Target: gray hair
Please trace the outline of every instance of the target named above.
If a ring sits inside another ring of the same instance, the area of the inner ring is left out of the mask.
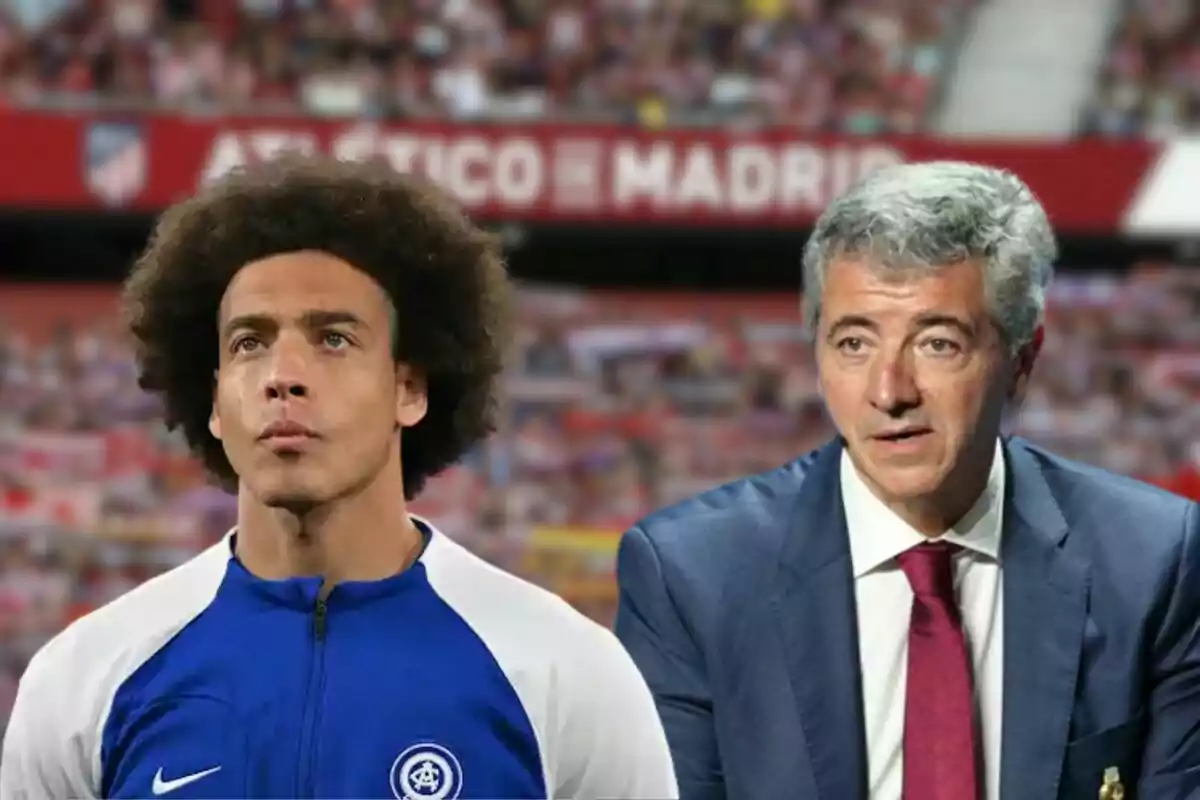
[[[991,312],[1009,347],[1015,350],[1031,341],[1044,316],[1046,290],[1052,277],[1057,245],[1046,212],[1025,183],[1009,171],[963,162],[934,162],[896,166],[878,170],[832,203],[821,216],[804,250],[803,263],[805,326],[815,336],[821,309],[821,295],[829,265],[838,258],[859,257],[902,278],[911,272],[924,273],[946,266],[976,259],[983,265],[986,298]]]

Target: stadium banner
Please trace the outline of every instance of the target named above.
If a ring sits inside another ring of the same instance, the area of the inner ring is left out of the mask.
[[[0,206],[28,209],[157,211],[238,165],[258,162],[288,151],[329,153],[347,159],[382,158],[401,170],[419,173],[447,187],[479,220],[786,228],[808,226],[831,198],[874,169],[899,162],[950,159],[975,161],[1011,169],[1028,182],[1047,207],[1060,231],[1079,234],[1185,235],[1200,232],[1200,204],[1194,201],[1194,187],[1200,184],[1200,141],[966,142],[913,137],[875,139],[801,135],[785,130],[738,132],[688,129],[657,132],[606,126],[532,125],[475,125],[444,122],[378,123],[307,118],[86,114],[12,110],[0,112],[0,143],[7,165],[0,186]]]

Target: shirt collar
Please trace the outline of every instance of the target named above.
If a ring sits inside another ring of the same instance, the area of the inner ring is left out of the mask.
[[[841,487],[854,573],[856,579],[889,562],[902,553],[929,540],[906,523],[872,493],[856,470],[847,452],[843,450],[840,466]],[[950,530],[937,539],[955,544],[994,560],[999,559],[1006,474],[1004,450],[998,439],[985,490],[965,516]]]

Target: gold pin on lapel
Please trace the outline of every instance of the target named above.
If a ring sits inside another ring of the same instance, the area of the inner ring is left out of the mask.
[[[1125,790],[1120,778],[1119,768],[1115,767],[1107,767],[1104,772],[1102,785],[1099,791],[1099,800],[1124,800],[1125,796]]]

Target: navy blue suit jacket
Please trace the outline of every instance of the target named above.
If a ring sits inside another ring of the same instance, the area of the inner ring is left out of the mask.
[[[619,553],[620,606],[615,627],[655,694],[670,742],[683,800],[855,800],[868,794],[852,569],[840,489],[840,441],[779,469],[726,485],[649,516],[624,536]],[[1106,767],[1118,767],[1129,799],[1174,800],[1200,796],[1200,506],[1136,481],[1062,459],[1017,438],[1004,441],[1009,469],[1001,551],[1005,635],[1001,773],[1002,800],[1095,799]]]

